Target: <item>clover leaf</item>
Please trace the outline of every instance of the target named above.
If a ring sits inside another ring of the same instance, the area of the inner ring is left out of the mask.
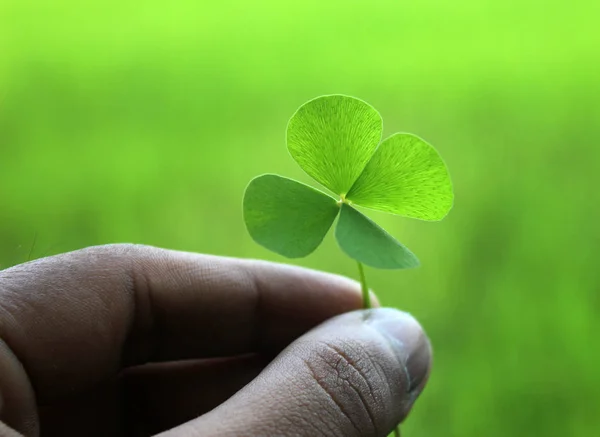
[[[355,208],[357,206],[422,220],[433,221],[441,220],[453,206],[453,188],[446,165],[436,150],[421,138],[408,133],[397,133],[381,142],[382,120],[378,112],[366,102],[353,97],[342,95],[325,95],[312,100],[301,106],[291,118],[287,127],[287,147],[292,157],[306,173],[334,194],[333,196],[299,182],[273,174],[263,175],[252,180],[246,189],[243,205],[245,223],[252,238],[259,244],[286,257],[295,258],[307,256],[317,248],[338,216],[335,237],[341,249],[350,257],[363,264],[380,269],[401,269],[419,266],[417,257],[387,232]]]

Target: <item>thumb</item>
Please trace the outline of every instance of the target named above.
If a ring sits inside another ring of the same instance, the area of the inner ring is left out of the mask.
[[[424,385],[429,373],[431,354],[429,341],[417,321],[409,315],[393,309],[375,309],[348,313],[329,320],[298,339],[285,349],[258,377],[229,400],[211,412],[166,433],[170,437],[186,435],[226,436],[387,436],[397,424],[405,418]]]

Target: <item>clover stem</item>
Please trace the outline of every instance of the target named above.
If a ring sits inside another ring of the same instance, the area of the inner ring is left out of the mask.
[[[363,301],[363,309],[371,309],[371,304],[369,288],[367,284],[363,266],[361,262],[357,262],[358,267],[362,293]],[[401,437],[399,425],[394,428],[394,437]]]
[[[363,266],[361,262],[357,262],[358,266],[360,280],[363,300],[363,308],[370,309],[371,307],[369,288],[367,284]]]

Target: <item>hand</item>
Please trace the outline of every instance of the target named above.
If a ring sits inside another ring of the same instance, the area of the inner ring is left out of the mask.
[[[429,343],[418,323],[411,316],[392,309],[358,310],[362,303],[358,284],[341,277],[282,265],[169,251],[144,246],[114,245],[91,248],[30,262],[0,272],[0,436],[146,436],[161,432],[163,437],[208,436],[385,436],[406,416],[428,377],[431,353]]]

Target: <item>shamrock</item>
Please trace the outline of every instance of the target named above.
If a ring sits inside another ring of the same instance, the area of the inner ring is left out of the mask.
[[[360,99],[343,95],[326,95],[314,99],[301,106],[291,118],[287,127],[287,148],[292,157],[307,174],[333,193],[336,197],[294,180],[273,174],[259,176],[252,180],[246,189],[243,204],[244,219],[251,237],[262,246],[289,258],[306,257],[319,246],[338,215],[335,237],[341,249],[358,263],[362,277],[362,263],[375,268],[386,269],[412,268],[420,265],[417,257],[387,232],[358,210],[356,206],[422,220],[433,221],[441,220],[453,206],[453,190],[449,174],[444,162],[436,150],[421,138],[407,133],[396,133],[382,141],[382,117],[372,106]]]

